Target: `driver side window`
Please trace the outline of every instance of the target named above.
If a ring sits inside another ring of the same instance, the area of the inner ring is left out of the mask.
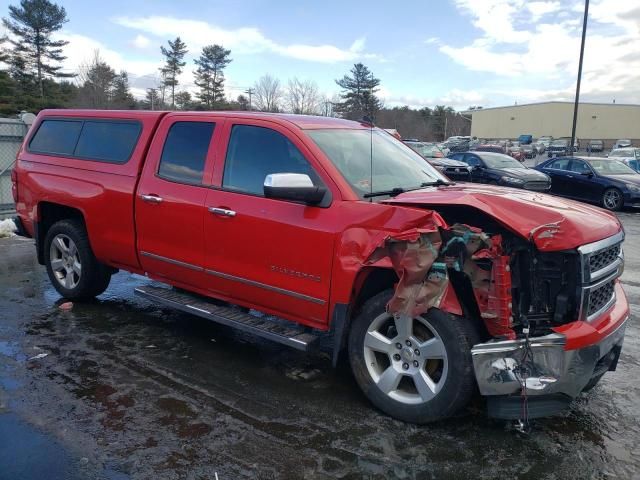
[[[476,166],[480,166],[481,164],[480,159],[474,155],[470,155],[466,154],[463,161],[468,164],[468,165],[473,167]]]
[[[572,160],[570,170],[573,172],[581,174],[584,173],[588,173],[592,170],[586,165],[586,163],[580,160]]]
[[[264,194],[264,180],[267,175],[275,173],[295,173],[308,174],[315,186],[321,184],[319,178],[297,147],[287,138],[280,133],[268,128],[249,125],[234,125],[232,130],[227,150],[222,183],[223,188],[263,196]]]

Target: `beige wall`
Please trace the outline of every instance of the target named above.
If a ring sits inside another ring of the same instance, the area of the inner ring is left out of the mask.
[[[573,103],[550,102],[546,103],[486,109],[464,113],[472,115],[471,135],[480,138],[516,138],[522,134],[531,134],[536,138],[548,134],[556,138],[570,136],[573,116]],[[578,117],[576,137],[580,139],[593,139],[614,140],[622,138],[640,139],[640,105],[600,104],[580,104]]]

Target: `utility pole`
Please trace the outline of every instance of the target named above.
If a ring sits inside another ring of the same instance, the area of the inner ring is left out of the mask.
[[[589,4],[589,0],[585,0],[582,36],[577,80],[572,128],[571,141],[571,150],[572,154],[575,143],[576,129],[578,112],[581,81],[583,61],[585,42],[587,25]]]
[[[255,89],[251,88],[249,88],[243,92],[249,95],[249,109],[251,112],[252,108],[252,96],[255,92]]]

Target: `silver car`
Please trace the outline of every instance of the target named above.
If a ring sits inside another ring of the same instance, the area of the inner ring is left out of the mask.
[[[628,147],[630,148],[620,148],[612,150],[607,157],[617,160],[621,161],[636,171],[640,172],[640,148]]]

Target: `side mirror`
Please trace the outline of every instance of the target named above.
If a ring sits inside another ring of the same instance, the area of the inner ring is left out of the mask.
[[[323,187],[315,186],[307,174],[291,173],[274,173],[266,176],[263,186],[265,198],[269,198],[302,202],[307,204],[314,205],[320,203],[324,197],[327,189]]]

